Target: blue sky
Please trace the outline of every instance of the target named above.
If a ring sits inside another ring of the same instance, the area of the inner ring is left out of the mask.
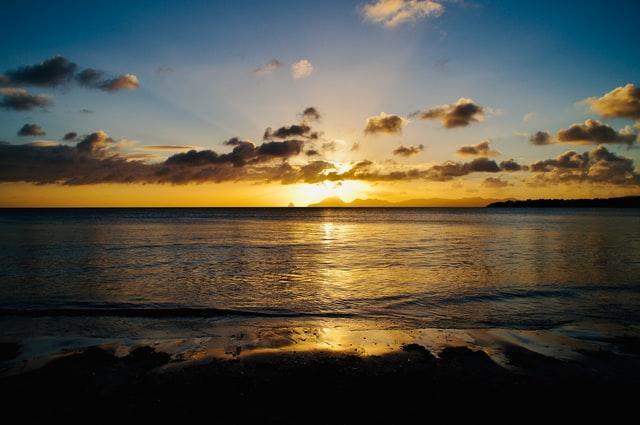
[[[366,19],[361,8],[372,1],[102,1],[4,1],[0,40],[0,72],[39,62],[59,54],[83,67],[99,69],[111,75],[135,74],[140,82],[139,90],[110,93],[78,87],[30,88],[29,92],[50,94],[55,104],[46,111],[0,111],[0,139],[14,144],[27,142],[15,134],[23,124],[34,122],[46,129],[46,140],[59,140],[68,130],[86,134],[102,129],[114,138],[138,141],[140,145],[177,144],[224,152],[223,141],[235,136],[259,142],[265,128],[290,125],[304,107],[315,106],[323,113],[322,132],[327,139],[360,144],[360,151],[327,154],[328,159],[345,161],[390,159],[392,149],[400,145],[425,145],[424,153],[405,160],[413,165],[455,159],[456,147],[490,139],[494,148],[525,163],[558,155],[568,149],[567,145],[531,146],[526,135],[541,130],[553,132],[595,117],[619,130],[632,122],[624,119],[603,119],[576,102],[601,95],[629,83],[637,83],[640,72],[640,36],[637,30],[640,3],[636,1],[597,2],[513,1],[438,1],[444,11],[438,16],[424,17],[390,28]],[[482,123],[450,131],[430,122],[410,123],[401,134],[366,138],[362,133],[367,117],[385,112],[406,117],[412,112],[454,102],[466,97],[485,107],[486,115]],[[288,66],[303,58],[314,64],[311,76],[297,80],[291,78]],[[253,71],[275,58],[284,65],[267,77],[257,77]],[[639,155],[627,146],[611,146],[613,150],[638,161]],[[91,114],[80,113],[81,108],[92,110]]]

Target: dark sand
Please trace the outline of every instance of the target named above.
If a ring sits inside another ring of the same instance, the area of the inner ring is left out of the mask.
[[[19,373],[5,373],[0,382],[3,416],[17,414],[20,420],[106,420],[203,419],[210,423],[372,423],[432,422],[443,414],[450,419],[470,418],[513,419],[507,412],[517,408],[518,419],[570,417],[600,413],[611,419],[634,407],[640,382],[640,338],[626,336],[607,341],[607,350],[577,350],[579,360],[564,360],[540,354],[516,344],[502,344],[502,354],[506,363],[501,366],[483,351],[463,346],[446,346],[434,354],[422,345],[412,343],[379,355],[355,355],[342,351],[256,351],[246,354],[238,350],[225,357],[207,357],[193,362],[144,345],[134,348],[125,355],[117,355],[114,347],[93,347],[55,357],[39,367]],[[0,345],[0,353],[4,362],[21,352],[21,343],[5,342]]]

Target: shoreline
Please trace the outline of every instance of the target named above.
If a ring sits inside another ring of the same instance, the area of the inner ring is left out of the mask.
[[[273,323],[259,328],[252,325],[225,324],[215,328],[215,335],[184,338],[174,335],[150,338],[98,338],[87,336],[36,336],[19,339],[4,336],[1,340],[0,395],[10,409],[20,409],[22,417],[48,418],[81,413],[91,414],[97,410],[116,415],[155,417],[190,414],[204,415],[212,402],[224,410],[217,412],[223,423],[300,423],[299,418],[307,412],[306,404],[323,397],[340,400],[351,400],[350,406],[379,402],[385,405],[384,412],[350,410],[344,416],[354,422],[374,420],[387,413],[418,406],[426,400],[448,402],[452,396],[464,403],[493,402],[498,399],[512,403],[522,402],[524,396],[559,401],[569,393],[606,400],[640,384],[640,328],[630,327],[569,325],[549,330],[479,329],[376,329],[366,326],[355,328],[308,323]],[[325,418],[305,418],[305,423],[343,423]],[[282,400],[286,400],[290,408],[284,412],[270,410]],[[245,409],[252,406],[244,416],[236,416],[234,409]]]
[[[19,332],[0,335],[0,343],[3,348],[0,357],[0,377],[30,372],[58,358],[80,353],[89,348],[97,347],[111,351],[118,357],[124,357],[138,347],[147,346],[170,355],[172,364],[189,365],[191,361],[227,360],[259,354],[276,354],[318,352],[323,351],[362,357],[379,356],[401,351],[403,346],[414,344],[422,346],[434,355],[448,347],[464,347],[485,353],[500,366],[509,368],[509,363],[504,354],[506,348],[514,346],[562,361],[579,360],[581,351],[604,351],[621,352],[615,341],[627,339],[640,339],[640,326],[589,323],[564,325],[546,329],[483,328],[456,329],[452,328],[395,328],[381,327],[382,323],[344,319],[302,319],[258,318],[217,321],[185,333],[186,326],[169,328],[174,322],[167,319],[154,320],[157,328],[150,328],[147,320],[134,331],[133,321],[127,320],[115,329],[107,327],[99,329],[90,321],[89,331],[63,321],[56,327],[35,332],[47,318],[33,318],[21,324],[32,322],[32,327]],[[122,332],[128,326],[133,327],[130,333]],[[15,323],[4,323],[15,327]]]

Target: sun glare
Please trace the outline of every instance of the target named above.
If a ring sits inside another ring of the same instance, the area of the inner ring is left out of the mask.
[[[346,202],[350,202],[359,197],[366,197],[366,194],[369,190],[369,186],[366,182],[354,181],[349,181],[335,182],[325,181],[317,184],[305,184],[297,185],[295,190],[294,201],[295,205],[300,206],[305,206],[309,204],[316,203],[331,197],[337,197]]]

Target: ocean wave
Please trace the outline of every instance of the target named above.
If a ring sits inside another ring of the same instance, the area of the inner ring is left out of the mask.
[[[22,307],[0,307],[0,317],[14,316],[27,317],[132,317],[155,318],[197,318],[234,317],[290,318],[311,317],[334,318],[349,318],[354,316],[350,314],[330,312],[302,312],[286,310],[245,310],[199,307],[140,307],[129,306],[125,307],[46,307],[42,308]]]

